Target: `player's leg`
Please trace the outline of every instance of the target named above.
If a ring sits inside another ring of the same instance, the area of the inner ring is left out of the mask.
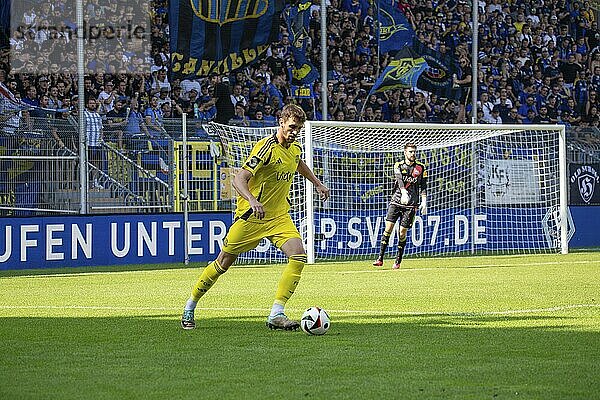
[[[408,229],[405,227],[400,226],[398,234],[398,249],[397,256],[394,263],[392,268],[395,269],[401,268],[400,267],[407,239],[407,233]]]
[[[226,272],[231,265],[235,262],[237,255],[231,254],[221,251],[217,258],[206,267],[204,269],[198,280],[192,289],[191,295],[188,299],[184,308],[181,324],[183,329],[194,329],[195,325],[194,312],[198,302],[203,295],[210,289],[221,275]]]
[[[398,251],[396,259],[392,269],[396,269],[400,268],[407,240],[407,234],[408,230],[412,225],[414,220],[415,212],[415,208],[411,207],[406,209],[402,212],[402,217],[400,223],[398,238]]]
[[[395,224],[400,214],[400,209],[393,205],[389,205],[386,217],[385,227],[380,244],[380,251],[378,257],[374,263],[373,261],[373,266],[383,266],[383,261],[386,251],[388,247],[390,238]]]
[[[195,329],[194,311],[200,298],[210,289],[221,275],[224,274],[235,261],[238,255],[255,247],[260,241],[262,237],[258,233],[259,228],[258,224],[252,224],[242,220],[238,220],[231,226],[224,242],[223,247],[216,260],[210,263],[203,271],[198,280],[192,289],[191,295],[184,308],[181,324],[184,329]]]
[[[384,230],[380,244],[380,251],[378,257],[374,263],[373,261],[373,266],[383,266],[383,261],[386,251],[388,247],[390,238],[395,224],[395,222],[390,221],[386,221],[385,226],[385,230]]]
[[[270,238],[274,244],[282,250],[288,258],[288,263],[283,271],[278,284],[272,308],[266,324],[270,329],[277,329],[294,330],[299,327],[299,322],[288,319],[284,312],[285,305],[294,293],[300,280],[302,271],[307,260],[305,250],[299,234],[290,217],[286,215],[287,218],[276,224],[278,232]]]

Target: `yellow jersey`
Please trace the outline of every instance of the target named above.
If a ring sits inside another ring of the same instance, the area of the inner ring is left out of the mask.
[[[262,203],[265,212],[264,221],[273,219],[287,213],[290,207],[289,194],[296,170],[300,161],[301,151],[300,145],[295,141],[288,149],[278,143],[277,137],[274,135],[260,140],[255,144],[243,167],[253,175],[248,182],[250,192]],[[235,217],[254,222],[261,222],[254,215],[248,201],[238,194]]]

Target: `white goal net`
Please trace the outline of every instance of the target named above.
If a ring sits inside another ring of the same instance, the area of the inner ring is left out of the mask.
[[[305,240],[309,261],[330,260],[371,259],[377,256],[394,179],[393,167],[395,162],[403,159],[403,147],[408,142],[417,144],[417,159],[425,164],[428,171],[428,214],[417,214],[409,232],[405,256],[430,256],[474,254],[555,253],[567,251],[567,216],[564,130],[562,126],[433,125],[323,122],[308,121],[300,140],[304,148],[304,160],[331,191],[331,198],[322,203],[315,194],[313,186],[298,174],[291,193],[292,215]],[[233,173],[242,165],[255,142],[261,138],[275,133],[275,128],[259,129],[210,124],[221,139]],[[281,260],[283,256],[265,241],[254,251],[244,255],[243,260],[260,262]],[[388,258],[396,253],[397,235],[395,229],[388,246]]]

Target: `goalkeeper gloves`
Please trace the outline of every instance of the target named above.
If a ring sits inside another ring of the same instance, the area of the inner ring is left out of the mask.
[[[408,192],[405,188],[402,188],[401,191],[401,196],[400,203],[403,205],[407,205],[410,199]]]
[[[419,210],[422,215],[426,215],[427,213],[427,206],[426,197],[422,197],[421,200],[421,202],[419,206]]]

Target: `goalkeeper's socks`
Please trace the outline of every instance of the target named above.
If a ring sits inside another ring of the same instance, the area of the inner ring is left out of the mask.
[[[289,261],[283,272],[279,281],[275,297],[275,303],[279,304],[283,307],[293,294],[299,282],[304,265],[306,261],[306,257],[305,253],[300,255],[294,255],[289,257]]]
[[[396,260],[396,263],[399,264],[401,263],[407,240],[407,239],[405,236],[404,239],[400,239],[398,243],[398,252]]]
[[[222,268],[218,261],[216,259],[206,267],[203,271],[200,277],[193,288],[192,293],[190,299],[196,302],[211,288],[216,281],[226,270]]]
[[[391,232],[384,231],[383,235],[382,235],[380,251],[379,255],[378,260],[383,260],[386,251],[388,246],[390,235],[391,237]]]

